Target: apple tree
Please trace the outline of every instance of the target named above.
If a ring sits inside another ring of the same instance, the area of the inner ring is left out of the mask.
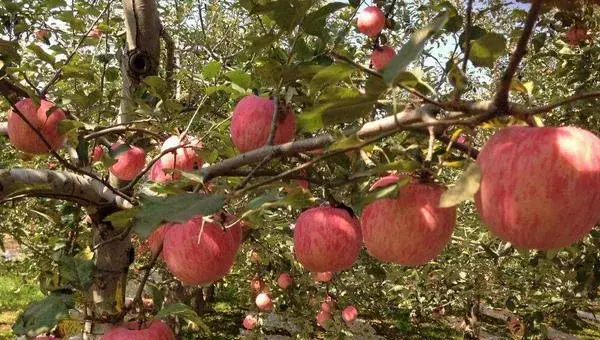
[[[299,338],[359,336],[366,338],[484,338],[496,335],[520,339],[581,331],[586,322],[600,328],[594,315],[600,280],[600,175],[600,116],[596,111],[600,73],[593,62],[600,57],[598,1],[585,0],[452,1],[432,0],[319,1],[315,0],[163,1],[0,0],[0,86],[1,102],[0,237],[16,239],[24,253],[19,261],[2,261],[0,266],[38,282],[45,297],[21,311],[12,328],[13,335],[29,338],[47,336],[78,339],[175,339],[285,336]]]

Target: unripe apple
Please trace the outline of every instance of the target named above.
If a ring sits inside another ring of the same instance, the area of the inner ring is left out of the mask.
[[[230,131],[233,144],[241,153],[262,147],[267,143],[271,128],[274,108],[274,102],[270,99],[253,95],[249,95],[240,100],[236,106],[233,112]],[[277,127],[273,142],[275,144],[282,144],[293,140],[295,133],[295,114],[289,111],[284,113],[280,113],[278,118]],[[285,110],[278,105],[278,110]]]
[[[328,320],[332,320],[332,314],[326,311],[320,310],[317,314],[316,318],[316,322],[318,326],[323,327]]]
[[[317,282],[327,282],[331,281],[333,277],[333,273],[331,272],[315,272],[311,273],[313,280],[315,280]]]
[[[481,171],[481,185],[475,197],[476,207],[483,221],[493,234],[519,248],[547,250],[568,246],[582,239],[600,219],[600,139],[588,131],[573,127],[509,127],[496,132],[483,147],[477,161]]]
[[[169,270],[185,285],[201,285],[213,282],[227,275],[233,265],[240,243],[236,228],[223,229],[221,225],[203,220],[201,216],[196,216],[182,224],[176,224],[169,229],[164,238],[163,245],[163,257]]]
[[[104,150],[102,146],[100,145],[96,145],[93,150],[92,152],[91,161],[94,162],[100,161],[102,157],[104,154]]]
[[[116,162],[110,168],[110,172],[120,180],[129,181],[135,178],[143,169],[145,165],[145,151],[138,147],[133,146],[115,157]],[[110,149],[114,150],[120,147],[123,143],[117,142],[112,145]]]
[[[175,340],[176,338],[169,326],[161,320],[153,319],[146,322],[146,325],[142,325],[141,330],[138,321],[132,321],[114,328],[104,333],[101,340]]]
[[[358,315],[358,311],[354,305],[348,305],[343,309],[342,313],[342,317],[344,321],[348,324],[352,324],[356,319]]]
[[[50,145],[53,150],[57,150],[64,144],[66,137],[58,133],[58,123],[66,118],[64,111],[59,108],[53,108],[55,103],[45,100],[41,100],[39,106],[31,98],[26,98],[16,103],[15,106],[19,111],[33,126],[44,138]],[[15,148],[27,153],[38,154],[49,153],[49,149],[43,141],[27,123],[15,112],[11,109],[8,113],[8,135],[11,143]],[[51,115],[48,114],[50,109]]]
[[[371,62],[374,68],[379,71],[386,67],[392,60],[396,55],[395,51],[392,47],[385,45],[387,46],[378,47],[373,50],[371,57]]]
[[[362,243],[359,221],[344,209],[331,207],[316,207],[302,212],[296,222],[294,230],[294,252],[297,260],[306,268],[311,271],[322,272],[337,272],[351,267],[358,257]]]
[[[248,330],[250,330],[255,329],[258,325],[258,320],[255,315],[249,314],[247,314],[242,323],[244,328]]]
[[[268,312],[273,310],[273,303],[268,293],[262,293],[258,294],[255,300],[255,303],[258,308],[262,311]]]
[[[381,9],[376,6],[368,6],[361,11],[358,16],[357,21],[357,25],[358,31],[371,37],[377,36],[381,32],[385,25],[385,16]]]
[[[423,265],[438,256],[450,239],[456,218],[456,208],[440,208],[440,199],[445,189],[437,185],[431,184],[409,183],[399,188],[400,192],[396,198],[383,198],[367,205],[363,210],[361,222],[364,243],[370,255],[382,261],[391,262],[409,266]],[[399,176],[390,176],[379,179],[370,189],[388,186],[398,181]]]
[[[96,26],[89,32],[88,36],[94,39],[100,39],[102,36],[103,32],[100,28]]]
[[[196,165],[201,166],[203,161],[197,157],[194,149],[195,147],[191,145],[186,145],[162,156],[158,161],[154,163],[150,171],[149,177],[153,182],[164,183],[181,178],[181,174],[169,171],[165,172],[165,170],[174,169],[184,171],[192,171]],[[169,149],[182,145],[182,143],[178,136],[170,136],[164,143],[161,148],[161,153]],[[183,143],[187,143],[184,140]]]
[[[282,289],[286,289],[292,285],[293,283],[293,278],[288,273],[284,272],[285,273],[281,273],[278,278],[277,281],[278,286]]]

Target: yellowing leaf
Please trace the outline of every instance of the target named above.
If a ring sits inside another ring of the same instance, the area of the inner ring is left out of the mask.
[[[465,171],[461,179],[452,187],[447,190],[440,198],[440,208],[447,208],[457,205],[462,202],[472,198],[473,196],[479,189],[481,178],[481,170],[476,163],[472,163]]]

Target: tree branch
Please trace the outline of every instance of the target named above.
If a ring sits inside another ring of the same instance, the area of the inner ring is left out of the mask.
[[[86,206],[109,206],[113,205],[123,209],[128,209],[133,206],[121,197],[115,194],[108,189],[104,183],[88,177],[67,172],[48,170],[20,169],[13,169],[11,170],[0,170],[0,200],[3,201],[17,195],[55,198],[69,201]]]
[[[500,84],[496,95],[495,102],[498,111],[497,112],[501,114],[506,112],[509,106],[508,99],[510,87],[514,76],[521,61],[527,52],[527,45],[531,36],[540,11],[541,5],[543,0],[533,0],[527,18],[523,31],[520,37],[515,50],[510,59],[509,64],[502,76]]]
[[[462,67],[462,71],[466,74],[469,56],[470,54],[471,44],[470,40],[472,24],[472,8],[473,0],[468,0],[466,12],[467,15],[466,24],[464,35],[465,39],[465,43],[464,58]]]

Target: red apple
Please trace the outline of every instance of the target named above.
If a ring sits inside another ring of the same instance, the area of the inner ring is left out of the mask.
[[[38,106],[32,99],[28,98],[17,102],[15,106],[19,111],[41,134],[54,150],[58,150],[64,144],[66,137],[58,133],[58,123],[66,118],[64,111],[59,108],[53,108],[55,103],[45,100],[41,100]],[[27,123],[15,112],[11,109],[8,113],[8,134],[11,144],[16,148],[24,152],[34,154],[39,154],[48,153],[49,149],[43,141]],[[51,113],[48,115],[50,109]]]
[[[259,294],[258,294],[255,300],[255,303],[259,310],[267,312],[273,310],[273,303],[268,293],[261,293]]]
[[[223,229],[221,225],[203,220],[201,216],[197,216],[182,224],[176,224],[169,229],[164,238],[163,245],[163,257],[169,270],[183,283],[187,285],[201,285],[213,282],[227,275],[233,265],[240,243],[236,228]]]
[[[600,139],[588,131],[573,127],[509,127],[496,132],[483,147],[477,162],[481,169],[481,186],[475,197],[476,207],[483,221],[493,234],[519,248],[537,249],[544,250],[565,247],[582,239],[600,219]]]
[[[348,305],[343,309],[342,313],[342,317],[344,321],[348,324],[350,324],[354,322],[358,315],[358,311],[354,305]]]
[[[290,287],[293,283],[293,278],[288,273],[284,272],[285,273],[281,273],[278,278],[277,281],[278,286],[282,289],[286,289]]]
[[[255,315],[249,314],[247,314],[242,323],[244,328],[248,330],[250,330],[255,329],[258,325],[258,320]]]
[[[270,290],[264,281],[256,275],[250,282],[250,286],[252,290],[253,290],[255,294],[258,294],[262,292],[269,292]]]
[[[100,160],[104,154],[104,150],[102,146],[100,145],[96,145],[93,150],[92,152],[91,161],[94,162],[100,161]]]
[[[166,223],[161,226],[150,233],[146,240],[146,243],[152,254],[156,254],[163,243],[166,233],[173,227],[174,223]],[[162,258],[162,251],[161,256]]]
[[[577,46],[589,39],[588,31],[585,27],[577,26],[572,26],[574,27],[570,28],[566,35],[567,42],[572,46]]]
[[[145,165],[145,152],[140,148],[134,146],[116,156],[116,162],[110,168],[110,172],[120,180],[129,181],[135,178],[143,169]],[[114,150],[121,146],[123,143],[117,142],[112,145],[110,149]]]
[[[385,16],[381,9],[376,6],[368,6],[361,11],[358,16],[357,21],[357,25],[358,31],[371,37],[377,36],[381,32],[385,25]]]
[[[331,313],[328,312],[323,310],[320,310],[317,314],[316,318],[316,322],[318,326],[323,327],[328,320],[330,321],[332,320],[332,316]]]
[[[161,320],[153,319],[148,321],[140,329],[138,321],[132,321],[114,328],[108,331],[102,336],[102,340],[175,340],[176,338],[169,326]]]
[[[96,26],[89,32],[88,36],[94,39],[100,39],[102,36],[103,32],[100,28]]]
[[[192,171],[196,165],[201,166],[203,161],[196,156],[195,147],[189,144],[184,147],[178,148],[176,151],[170,152],[164,155],[156,162],[152,166],[149,177],[152,181],[160,183],[165,183],[170,181],[179,179],[181,174],[169,171],[165,173],[165,170],[174,169],[184,171]],[[181,142],[178,136],[170,136],[164,143],[161,148],[161,153],[169,149],[182,145],[182,143],[188,143],[185,141]]]
[[[314,281],[315,280],[317,282],[327,282],[331,281],[333,277],[333,273],[331,272],[314,272],[311,274]]]
[[[371,57],[371,62],[374,68],[379,71],[386,67],[392,60],[396,55],[395,50],[391,47],[386,45],[382,47],[378,47],[373,50]]]
[[[41,29],[34,32],[34,34],[36,39],[45,42],[47,42],[50,36],[50,32],[49,31],[44,29]]]
[[[440,198],[445,189],[437,185],[431,184],[409,183],[400,188],[400,192],[396,198],[383,198],[367,205],[363,210],[361,222],[365,245],[370,255],[382,261],[392,262],[408,266],[415,266],[424,264],[437,257],[450,239],[454,227],[456,212],[456,208],[439,208]],[[398,181],[399,176],[390,176],[379,179],[371,189],[387,186]]]
[[[270,133],[274,107],[274,102],[270,99],[253,95],[249,95],[240,100],[233,112],[231,124],[231,136],[233,143],[241,153],[262,147],[266,144]],[[274,144],[282,144],[293,140],[295,133],[295,117],[294,113],[290,111],[280,115],[274,139]],[[278,109],[283,109],[278,104]]]
[[[337,272],[351,267],[358,257],[362,243],[359,221],[347,211],[341,208],[325,207],[316,207],[302,212],[296,222],[294,230],[294,252],[297,260],[306,268],[311,271],[322,272]]]

